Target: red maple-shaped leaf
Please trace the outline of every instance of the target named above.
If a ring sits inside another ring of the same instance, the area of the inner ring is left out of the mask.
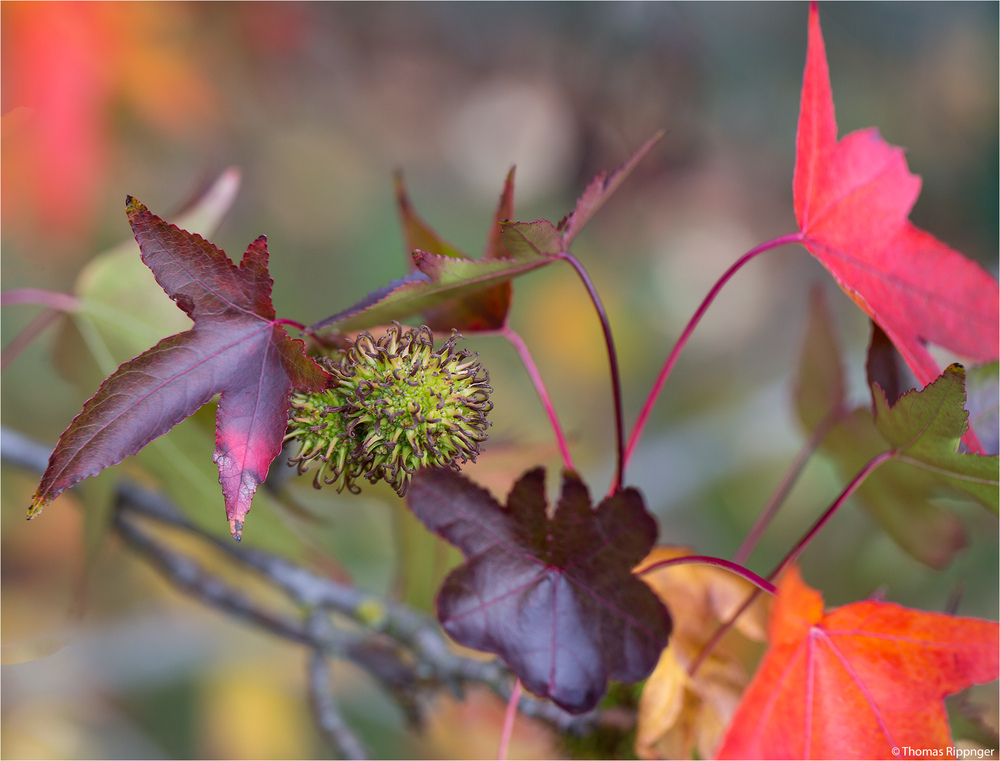
[[[130,196],[125,207],[143,259],[167,294],[195,323],[191,330],[168,337],[149,350],[122,365],[101,386],[61,436],[29,509],[30,518],[63,490],[136,452],[219,394],[214,461],[218,464],[228,520],[234,537],[238,539],[254,494],[280,450],[286,426],[290,392],[295,387],[319,392],[326,386],[328,375],[304,353],[303,341],[291,339],[277,320],[271,300],[272,281],[267,270],[268,253],[263,235],[250,244],[239,267],[209,241],[161,220]]]
[[[885,331],[922,384],[930,383],[941,372],[925,345],[931,342],[978,361],[989,362],[1000,355],[1000,291],[995,280],[977,264],[910,223],[908,216],[920,192],[921,179],[910,173],[902,149],[888,145],[874,128],[855,131],[838,142],[827,60],[816,3],[810,6],[808,48],[797,137],[797,153],[794,180],[794,206],[803,244],[828,269],[847,294]]]
[[[824,613],[822,596],[806,585],[793,565],[783,575],[770,621],[770,646],[736,712],[717,754],[719,758],[907,758],[906,749],[951,748],[952,744],[943,698],[970,686],[992,681],[1000,677],[1000,627],[994,622],[920,611],[877,601],[858,602]]]
[[[447,577],[437,597],[437,613],[444,630],[463,646],[500,655],[530,692],[550,699],[570,712],[581,713],[594,708],[605,692],[609,678],[632,683],[650,675],[672,631],[670,615],[651,589],[631,571],[650,551],[657,534],[656,521],[645,509],[640,494],[630,487],[616,492],[593,509],[586,486],[575,474],[567,470],[554,514],[547,515],[544,468],[536,468],[523,475],[513,488],[504,508],[486,491],[449,469],[421,470],[414,478],[408,494],[409,507],[425,524],[461,550],[467,560]]]

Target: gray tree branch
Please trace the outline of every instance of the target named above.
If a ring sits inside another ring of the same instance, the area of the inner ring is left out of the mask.
[[[506,701],[510,698],[514,678],[501,662],[469,659],[454,653],[436,622],[411,608],[332,580],[282,557],[208,535],[189,522],[170,500],[125,478],[118,481],[113,525],[129,547],[155,566],[172,584],[211,607],[309,649],[309,686],[319,725],[327,739],[345,758],[366,758],[366,751],[341,717],[329,689],[328,657],[342,658],[356,663],[393,694],[412,718],[418,718],[417,692],[447,687],[459,694],[464,683],[482,683]],[[196,536],[227,558],[243,575],[249,570],[283,592],[293,607],[305,612],[307,624],[288,613],[266,608],[240,588],[205,570],[198,562],[173,547],[162,531],[164,527]],[[0,427],[0,461],[40,474],[46,470],[50,449],[18,432]],[[575,717],[551,703],[524,696],[518,706],[523,714],[539,718],[564,733],[584,733],[599,719],[597,712]]]

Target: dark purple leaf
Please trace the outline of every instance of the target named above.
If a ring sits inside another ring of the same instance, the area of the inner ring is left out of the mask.
[[[249,246],[239,267],[211,243],[160,219],[130,196],[125,207],[143,259],[170,298],[195,321],[191,330],[168,337],[135,359],[126,362],[104,382],[60,438],[28,512],[32,516],[65,489],[134,453],[187,417],[219,392],[214,460],[218,465],[231,532],[238,539],[257,486],[265,479],[269,465],[279,453],[286,426],[290,391],[294,388],[318,391],[325,387],[328,375],[304,353],[302,341],[291,339],[276,319],[270,295],[273,284],[267,269],[268,253],[263,235]]]
[[[437,599],[438,619],[450,636],[464,646],[500,655],[531,693],[550,699],[568,711],[581,713],[594,708],[605,692],[608,678],[631,683],[645,678],[655,666],[672,630],[669,613],[650,588],[630,571],[650,552],[658,529],[636,489],[621,489],[593,510],[586,486],[572,471],[564,475],[561,497],[551,518],[546,511],[544,468],[528,471],[514,486],[504,508],[486,491],[451,470],[423,470],[414,477],[408,498],[411,509],[426,525],[462,551],[467,561],[447,577]]]

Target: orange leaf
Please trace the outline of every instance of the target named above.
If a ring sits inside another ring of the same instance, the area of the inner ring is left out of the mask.
[[[908,609],[894,604],[869,601],[858,602],[824,613],[821,594],[806,585],[794,566],[783,575],[770,621],[771,646],[742,699],[718,754],[718,758],[907,758],[907,749],[949,749],[952,743],[943,697],[970,686],[995,680],[1000,672],[1000,627],[993,622]]]

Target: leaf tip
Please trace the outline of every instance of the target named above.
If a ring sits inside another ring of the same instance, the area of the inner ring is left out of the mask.
[[[126,198],[126,212],[130,217],[133,215],[147,210],[144,204],[143,204],[134,197],[127,193]]]
[[[51,501],[51,499],[40,494],[36,494],[33,499],[28,508],[26,516],[26,520],[31,520],[41,513],[45,506]]]
[[[236,542],[241,542],[242,534],[243,522],[233,519],[229,521],[231,533]]]

